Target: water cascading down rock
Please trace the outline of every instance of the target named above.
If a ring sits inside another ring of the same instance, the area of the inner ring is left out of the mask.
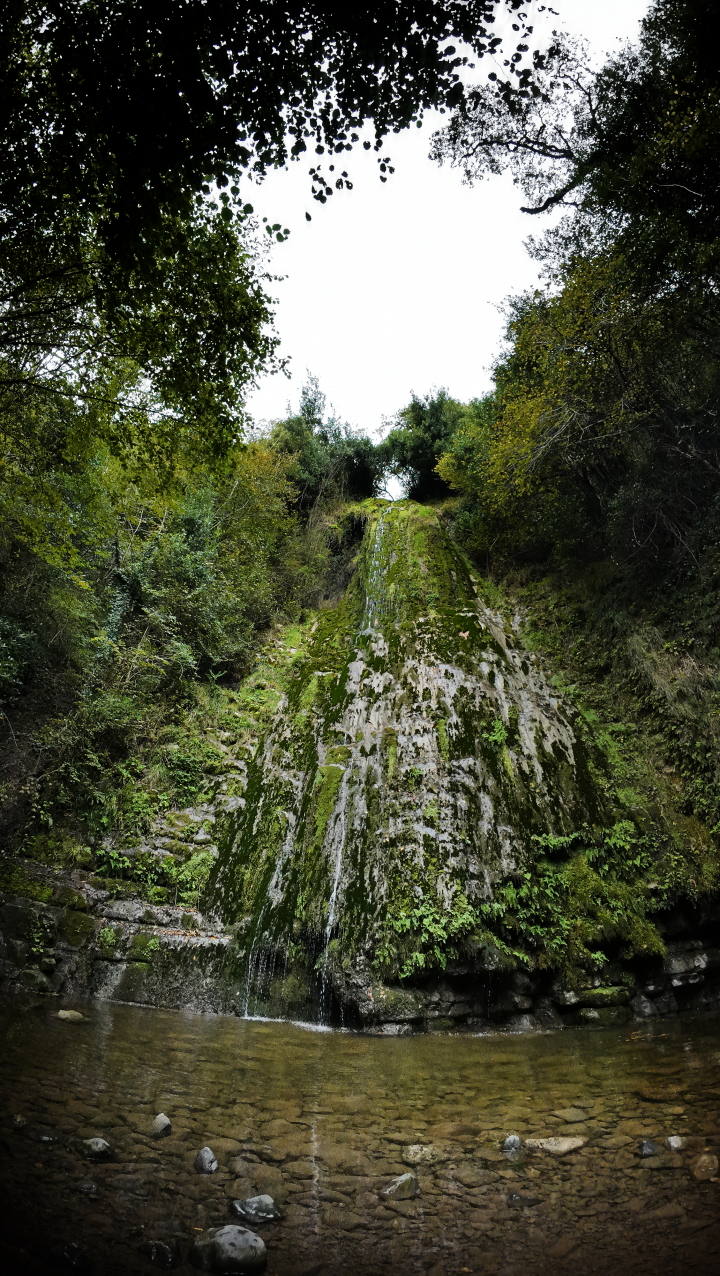
[[[410,503],[376,503],[370,508],[353,576],[343,598],[320,611],[306,649],[298,656],[290,687],[250,765],[243,806],[221,852],[212,888],[214,906],[238,929],[247,954],[246,1013],[271,1012],[301,971],[310,974],[321,1016],[339,1003],[365,1021],[373,1020],[373,984],[438,970],[462,947],[478,971],[493,966],[492,946],[482,924],[492,911],[493,889],[533,855],[533,835],[569,833],[596,815],[594,789],[572,719],[532,657],[518,649],[499,616],[481,601],[473,576],[432,510]]]

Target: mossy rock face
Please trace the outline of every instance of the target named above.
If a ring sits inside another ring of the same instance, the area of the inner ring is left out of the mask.
[[[421,1020],[425,1012],[424,1001],[418,993],[408,989],[388,987],[380,985],[373,985],[371,993],[373,1006],[372,1019],[377,1022],[416,1022]]]
[[[132,962],[143,962],[147,963],[160,951],[161,942],[157,935],[137,931],[132,937],[127,950],[127,959]]]
[[[81,948],[93,938],[98,924],[94,918],[73,909],[67,909],[61,920],[59,930],[61,938],[72,947]]]
[[[576,731],[576,714],[484,597],[481,584],[448,537],[435,511],[409,502],[371,502],[353,512],[366,530],[346,592],[316,615],[285,679],[284,695],[248,763],[243,808],[226,819],[206,901],[229,924],[241,923],[247,953],[281,949],[289,936],[300,937],[306,956],[321,972],[331,960],[352,969],[366,961],[381,984],[442,969],[454,958],[469,959],[482,971],[489,953],[494,964],[554,967],[587,961],[586,973],[599,968],[590,949],[609,924],[597,905],[599,874],[582,869],[578,832],[614,824],[603,766]],[[652,951],[654,931],[632,902],[632,887],[622,883],[608,898],[606,912],[626,910],[629,947]],[[578,913],[565,925],[564,905]]]
[[[122,938],[122,934],[119,929],[109,926],[103,926],[97,934],[97,941],[98,951],[101,957],[106,960],[111,960],[118,952]]]
[[[630,1000],[630,991],[625,987],[619,986],[578,989],[578,1004],[587,1007],[607,1007],[627,1005]]]
[[[115,992],[115,999],[133,1002],[147,1000],[147,985],[150,969],[149,963],[140,961],[132,961],[125,967],[120,981]]]
[[[16,896],[40,903],[49,903],[53,896],[53,885],[35,875],[30,866],[22,863],[13,862],[9,864],[0,865],[0,893],[6,896]]]
[[[53,896],[53,903],[80,912],[86,912],[88,907],[88,902],[85,896],[80,892],[66,885],[64,885],[55,889]]]

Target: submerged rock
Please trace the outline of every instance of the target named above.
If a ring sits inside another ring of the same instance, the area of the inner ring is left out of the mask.
[[[527,1149],[545,1151],[556,1156],[564,1156],[585,1146],[587,1142],[587,1138],[577,1137],[548,1136],[543,1138],[529,1138],[524,1142]]]
[[[86,1020],[86,1016],[82,1013],[76,1010],[68,1009],[62,1009],[57,1012],[56,1017],[57,1018],[62,1021],[72,1023],[78,1023]]]
[[[508,1207],[516,1209],[527,1208],[531,1208],[539,1203],[540,1198],[516,1192],[510,1192],[506,1199]]]
[[[246,1228],[233,1224],[229,1224],[207,1230],[195,1239],[190,1254],[190,1262],[201,1270],[220,1273],[250,1273],[264,1271],[267,1260],[267,1251],[264,1243],[258,1235]]]
[[[720,1164],[717,1156],[709,1153],[703,1153],[694,1160],[691,1166],[691,1172],[694,1178],[699,1181],[705,1181],[713,1179],[718,1175]]]
[[[573,1106],[556,1110],[551,1114],[567,1124],[572,1124],[581,1123],[587,1121],[587,1112],[579,1107]]]
[[[140,1244],[139,1251],[156,1266],[163,1270],[170,1270],[179,1264],[180,1256],[176,1243],[171,1244],[165,1241],[148,1239]]]
[[[159,1138],[166,1137],[172,1133],[172,1125],[170,1120],[166,1114],[161,1112],[154,1119],[151,1129],[152,1137]]]
[[[101,1137],[94,1137],[82,1140],[82,1145],[85,1155],[90,1159],[98,1161],[111,1159],[112,1155],[112,1148],[109,1142]]]
[[[206,1146],[197,1151],[194,1161],[194,1168],[198,1173],[210,1174],[216,1172],[218,1168],[218,1161],[213,1151],[210,1147]]]
[[[393,1180],[383,1189],[382,1194],[386,1198],[400,1201],[414,1199],[419,1193],[419,1182],[417,1176],[411,1172],[407,1172],[402,1174]]]
[[[502,1144],[502,1150],[506,1153],[515,1153],[519,1152],[522,1146],[522,1140],[520,1136],[516,1134],[507,1135]]]
[[[435,1144],[413,1144],[403,1146],[401,1154],[403,1162],[410,1165],[435,1164],[451,1159],[452,1151]]]
[[[261,1194],[240,1200],[233,1200],[230,1205],[231,1211],[239,1218],[246,1222],[257,1225],[278,1220],[283,1217],[272,1196],[265,1194]]]
[[[640,1143],[638,1150],[638,1154],[642,1159],[659,1155],[660,1151],[659,1147],[653,1140],[647,1139],[643,1139]]]

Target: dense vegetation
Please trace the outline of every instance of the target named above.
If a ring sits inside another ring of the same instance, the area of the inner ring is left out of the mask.
[[[314,597],[319,586],[317,512],[335,498],[372,493],[378,469],[370,445],[323,417],[315,390],[267,442],[248,443],[244,395],[259,373],[274,367],[276,346],[262,244],[285,233],[278,224],[255,224],[248,180],[312,147],[319,157],[311,192],[321,201],[350,182],[342,159],[367,125],[384,181],[389,167],[383,139],[434,107],[458,103],[465,58],[448,41],[460,37],[477,58],[500,45],[490,29],[497,10],[517,11],[521,0],[379,3],[356,13],[345,6],[261,0],[239,9],[220,0],[176,6],[159,15],[126,0],[71,6],[51,0],[11,0],[0,17],[0,136],[3,154],[0,194],[0,704],[4,726],[3,807],[12,828],[70,817],[97,828],[136,818],[124,806],[134,791],[133,776],[161,729],[172,731],[198,691],[248,668],[261,630]],[[154,788],[171,796],[174,788],[165,775]]]
[[[298,618],[340,580],[343,566],[334,514],[338,504],[376,494],[392,470],[416,500],[439,501],[456,541],[524,607],[527,643],[544,652],[589,721],[604,723],[633,833],[611,854],[626,860],[663,798],[625,769],[629,755],[665,768],[684,817],[720,829],[718,629],[720,242],[717,166],[719,118],[711,0],[655,0],[636,46],[591,73],[581,50],[561,40],[525,65],[527,21],[518,2],[375,4],[349,16],[345,7],[257,0],[240,19],[235,5],[190,3],[149,29],[130,3],[87,5],[70,16],[64,5],[16,0],[5,17],[4,164],[0,182],[0,696],[5,745],[0,786],[8,844],[37,851],[39,836],[99,848],[108,830],[135,837],[165,808],[197,800],[217,760],[207,730],[223,717],[217,696],[248,673],[273,625]],[[256,438],[242,408],[246,389],[277,359],[262,242],[285,233],[279,225],[256,225],[247,180],[311,147],[319,157],[312,188],[318,200],[351,184],[344,156],[370,121],[383,179],[390,167],[383,139],[435,104],[455,111],[433,150],[474,181],[508,166],[525,191],[529,215],[554,207],[564,215],[533,247],[544,266],[544,287],[508,302],[507,338],[490,393],[463,405],[444,390],[411,399],[379,448],[328,416],[316,381],[308,382],[296,413]],[[480,89],[462,90],[463,57],[447,41],[459,37],[479,56],[498,47],[490,22],[505,7],[516,16],[518,47]],[[685,892],[700,898],[714,887],[710,851]]]

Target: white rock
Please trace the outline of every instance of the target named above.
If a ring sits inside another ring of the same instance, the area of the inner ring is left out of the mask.
[[[172,1131],[172,1125],[167,1115],[161,1112],[155,1118],[152,1124],[151,1132],[154,1137],[159,1138],[170,1135]]]

